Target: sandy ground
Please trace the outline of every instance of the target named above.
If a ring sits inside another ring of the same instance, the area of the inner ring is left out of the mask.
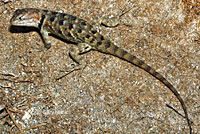
[[[150,65],[169,80],[177,89],[186,104],[190,118],[193,122],[192,126],[194,133],[200,133],[200,21],[200,2],[192,0],[127,0],[45,0],[38,1],[20,0],[4,0],[0,2],[0,94],[0,132],[5,134],[8,133],[20,133],[20,131],[26,133],[83,133],[140,134],[149,133],[178,134],[185,134],[189,132],[186,120],[165,105],[168,104],[172,106],[182,114],[184,114],[180,104],[174,95],[161,83],[149,74],[135,66],[113,56],[104,54],[94,51],[84,54],[87,62],[87,67],[82,71],[76,71],[57,81],[55,79],[65,73],[61,71],[68,71],[73,63],[68,54],[70,48],[75,44],[70,44],[51,37],[53,44],[50,50],[43,52],[43,43],[39,35],[36,31],[30,32],[25,31],[19,32],[10,29],[10,19],[16,9],[29,7],[46,9],[51,10],[57,10],[61,9],[65,12],[83,18],[91,23],[98,17],[107,16],[114,16],[120,13],[124,9],[133,9],[120,18],[121,24],[115,28],[101,27],[102,34],[119,46],[125,49]]]

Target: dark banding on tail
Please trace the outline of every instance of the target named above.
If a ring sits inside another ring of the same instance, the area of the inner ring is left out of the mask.
[[[188,116],[187,109],[183,100],[180,95],[171,83],[170,83],[160,74],[153,69],[148,65],[141,60],[136,57],[132,55],[126,51],[118,47],[109,41],[108,40],[102,44],[102,46],[97,47],[97,50],[102,51],[102,52],[110,54],[118,57],[135,65],[144,70],[156,78],[166,86],[170,89],[180,102],[185,114],[185,117],[187,120],[188,125],[190,130],[190,134],[192,134],[192,130],[191,123]]]

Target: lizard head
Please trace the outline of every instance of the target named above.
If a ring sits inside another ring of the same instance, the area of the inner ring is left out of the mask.
[[[14,13],[14,14],[11,19],[10,21],[11,25],[18,26],[38,27],[39,23],[40,23],[41,17],[39,9],[29,8],[26,8],[22,9],[17,9]]]

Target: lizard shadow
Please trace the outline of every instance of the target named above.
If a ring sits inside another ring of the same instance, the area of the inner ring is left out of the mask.
[[[34,27],[19,26],[10,26],[9,29],[10,32],[13,33],[22,33],[37,32],[38,33],[43,41],[44,43],[44,41],[39,29]],[[66,43],[73,44],[75,45],[78,44],[78,43],[66,40],[56,35],[52,34],[49,35],[51,36]]]
[[[33,31],[37,31],[38,32],[37,28],[32,27],[20,26],[13,26],[13,25],[9,27],[9,31],[12,33],[28,33]]]

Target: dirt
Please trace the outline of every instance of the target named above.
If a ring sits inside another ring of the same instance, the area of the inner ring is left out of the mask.
[[[180,94],[186,104],[190,119],[193,121],[192,127],[194,134],[200,132],[200,31],[199,1],[185,0],[167,0],[163,1],[155,0],[120,0],[65,0],[61,1],[57,0],[43,0],[39,1],[17,0],[7,1],[9,0],[0,1],[0,93],[0,132],[4,134],[9,133],[91,133],[135,134],[154,133],[174,134],[178,133],[183,134],[189,133],[189,131],[186,120],[171,109],[166,106],[167,103],[184,115],[183,109],[175,96],[160,82],[152,76],[139,68],[133,65],[115,57],[94,51],[84,54],[87,62],[85,70],[73,72],[61,79],[56,81],[56,78],[66,73],[74,62],[69,56],[69,50],[73,45],[55,38],[51,37],[53,44],[49,50],[44,52],[42,39],[37,31],[27,30],[26,28],[19,31],[10,27],[10,19],[16,9],[23,8],[38,8],[52,10],[62,10],[67,13],[75,15],[88,21],[92,24],[96,18],[104,16],[116,16],[124,9],[132,9],[120,18],[120,24],[116,27],[112,28],[101,26],[100,30],[104,36],[144,61],[155,69],[174,85]]]

